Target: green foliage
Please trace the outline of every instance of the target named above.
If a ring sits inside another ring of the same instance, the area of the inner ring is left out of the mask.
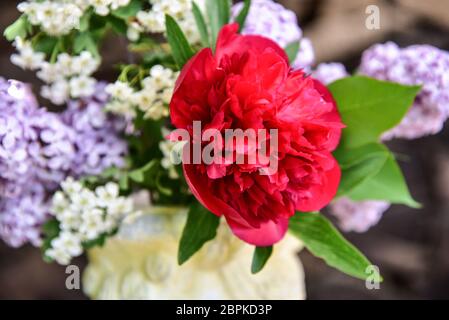
[[[394,83],[381,81],[361,76],[355,76],[342,79],[332,83],[329,87],[337,104],[344,123],[347,127],[343,131],[342,143],[340,147],[347,148],[353,148],[369,143],[378,142],[381,134],[399,124],[402,119],[412,105],[417,94],[420,90],[420,86],[406,86]]]
[[[289,230],[292,234],[302,241],[305,247],[314,255],[324,260],[330,266],[335,268],[348,275],[364,280],[369,276],[366,272],[368,267],[372,265],[364,255],[344,238],[331,223],[331,222],[319,213],[298,213],[290,219]],[[379,274],[376,278],[381,279]]]
[[[35,51],[42,52],[49,56],[51,55],[55,47],[58,43],[58,38],[50,36],[48,36],[44,34],[41,34],[37,37],[36,37],[32,43],[33,44],[33,48]]]
[[[342,175],[338,191],[338,195],[345,195],[362,183],[376,175],[382,168],[387,160],[389,153],[386,147],[378,143],[373,143],[352,149],[349,153],[342,149],[337,150],[335,156],[342,170]]]
[[[255,274],[259,272],[263,269],[271,255],[273,250],[273,249],[272,245],[268,247],[257,247],[255,248],[252,260],[251,270],[252,274]]]
[[[221,28],[230,21],[231,2],[228,0],[206,0],[206,11],[208,18],[210,26],[211,36],[211,41],[212,49],[215,49],[218,34]]]
[[[32,30],[32,26],[29,22],[26,16],[27,15],[21,15],[15,22],[5,29],[4,34],[5,38],[9,41],[13,41],[16,37],[25,38],[29,34],[30,34]]]
[[[200,36],[202,44],[205,47],[210,47],[209,36],[209,34],[207,26],[203,15],[197,4],[194,2],[192,2],[192,10],[196,23]]]
[[[177,23],[171,16],[167,15],[166,14],[165,19],[167,35],[167,39],[170,45],[174,59],[180,70],[194,54],[194,53],[186,37]]]
[[[114,15],[109,15],[105,17],[105,18],[107,22],[112,28],[115,32],[120,33],[118,34],[126,35],[128,28],[126,21]]]
[[[244,4],[243,7],[235,19],[235,23],[236,21],[239,25],[239,32],[241,32],[244,27],[246,20],[248,14],[250,9],[251,4],[251,0],[244,0]]]
[[[41,253],[42,251],[44,261],[50,263],[54,261],[49,257],[45,255],[45,253],[50,247],[51,249],[51,241],[57,237],[59,235],[60,231],[60,225],[58,220],[54,218],[52,218],[45,222],[42,227],[43,237],[43,241],[41,247]]]
[[[97,48],[97,43],[94,38],[90,32],[82,32],[78,34],[77,34],[74,40],[73,47],[74,53],[78,54],[83,51],[86,50],[90,52],[93,56],[98,57],[99,57],[98,46]]]
[[[406,86],[394,83],[386,82],[360,76],[355,76],[336,81],[328,87],[334,97],[346,128],[343,131],[341,142],[339,147],[334,154],[342,170],[342,177],[337,196],[346,196],[356,201],[367,200],[381,200],[399,204],[404,204],[413,207],[419,207],[419,205],[411,196],[401,171],[394,157],[386,147],[379,143],[381,135],[398,124],[407,112],[421,87],[416,86]]]
[[[134,170],[129,173],[129,178],[134,181],[141,184],[152,185],[155,181],[155,176],[159,168],[160,164],[160,160],[156,159],[152,159],[154,160],[149,161],[146,165],[140,168]]]
[[[121,7],[111,12],[111,14],[115,16],[124,20],[126,20],[131,17],[134,17],[142,8],[143,3],[139,0],[131,0],[129,4],[126,6]]]
[[[300,46],[300,42],[299,40],[291,43],[286,46],[285,51],[289,59],[289,63],[292,64],[295,60],[298,54]]]
[[[191,206],[189,210],[186,224],[183,230],[178,250],[178,260],[179,266],[183,264],[207,242],[215,238],[220,219],[220,218],[210,212],[199,203],[195,202]]]
[[[361,184],[348,193],[348,197],[356,201],[369,200],[381,200],[396,204],[401,204],[409,206],[413,208],[419,208],[422,206],[412,198],[400,168],[397,163],[392,154],[389,152],[386,161],[378,173],[369,179],[364,180]]]

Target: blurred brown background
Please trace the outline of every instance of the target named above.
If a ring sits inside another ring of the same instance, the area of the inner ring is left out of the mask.
[[[353,279],[330,268],[306,252],[299,253],[305,268],[308,299],[448,299],[449,295],[449,124],[445,130],[436,136],[410,141],[395,141],[390,146],[396,153],[407,155],[401,164],[413,194],[425,207],[420,211],[396,205],[386,213],[380,224],[364,234],[346,234],[348,238],[365,253],[380,269],[385,281],[381,285],[380,290],[367,290],[363,281]],[[358,65],[362,51],[374,43],[393,40],[402,46],[425,43],[449,50],[449,0],[284,0],[280,2],[297,13],[305,34],[312,39],[318,62],[341,61],[352,71]],[[42,262],[39,251],[30,247],[14,250],[0,244],[0,299],[85,299],[81,291],[70,291],[66,289],[64,268]],[[12,51],[11,44],[0,38],[0,75],[6,78],[15,78],[23,81],[36,83],[33,75],[22,71],[8,61]],[[2,1],[0,8],[0,28],[1,32],[19,15],[15,8],[18,1]],[[379,5],[381,12],[381,30],[372,31],[365,28],[365,8],[371,4]],[[106,56],[104,65],[110,66],[112,62],[126,58],[124,46],[106,42],[104,49]],[[102,69],[99,77],[112,78],[113,69]],[[85,266],[86,260],[82,258],[75,262],[81,267]]]

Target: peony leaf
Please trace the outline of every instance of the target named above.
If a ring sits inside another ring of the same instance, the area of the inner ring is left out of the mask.
[[[167,38],[172,50],[172,54],[175,61],[179,68],[181,69],[194,54],[194,53],[186,37],[177,23],[171,16],[167,15],[166,14],[165,19]]]
[[[5,29],[4,34],[5,38],[9,41],[13,41],[16,37],[25,38],[30,31],[31,27],[32,27],[27,18],[26,15],[22,15],[13,23]]]
[[[342,152],[342,149],[337,150],[334,154],[342,170],[342,175],[337,196],[347,195],[349,193],[355,188],[365,181],[375,176],[381,170],[388,158],[389,153],[386,147],[377,143],[373,143],[349,150],[344,149]]]
[[[119,8],[111,12],[112,14],[113,15],[117,17],[125,20],[136,15],[142,8],[142,1],[138,0],[131,0],[128,5]]]
[[[291,233],[302,241],[307,249],[315,256],[322,259],[330,266],[335,268],[348,275],[364,280],[372,274],[368,269],[372,264],[361,252],[345,239],[331,223],[331,222],[319,213],[298,213],[290,219],[289,229]],[[382,281],[381,276],[377,274],[372,278]]]
[[[206,0],[206,11],[211,31],[211,39],[212,49],[215,49],[218,34],[221,28],[230,21],[230,16],[231,4],[229,0]]]
[[[192,2],[192,10],[196,23],[200,36],[202,44],[205,48],[210,47],[209,36],[209,34],[207,26],[203,15],[197,4],[194,2]]]
[[[186,224],[183,230],[178,250],[178,264],[182,265],[207,242],[215,238],[217,229],[219,225],[220,218],[210,212],[199,203],[195,202],[191,206],[189,210]]]
[[[365,144],[379,141],[381,134],[399,124],[402,119],[414,101],[417,94],[420,90],[420,86],[406,86],[395,83],[380,81],[366,77],[360,76],[355,76],[342,79],[332,83],[329,87],[336,101],[339,111],[346,126],[344,130],[340,147],[347,148],[351,148],[361,146]]]
[[[251,269],[251,274],[255,274],[259,272],[263,269],[266,264],[272,253],[273,248],[274,247],[271,246],[267,247],[256,247],[253,255]]]
[[[422,206],[412,198],[400,168],[397,163],[394,157],[390,152],[380,171],[374,176],[365,180],[352,190],[347,196],[353,200],[357,201],[368,200],[381,200],[396,204],[401,204],[409,206],[413,208],[419,208]]]
[[[289,63],[292,64],[295,60],[299,52],[300,44],[300,42],[298,41],[294,41],[286,46],[285,51],[289,59]]]
[[[244,4],[243,7],[235,19],[235,23],[236,21],[239,25],[239,32],[241,32],[244,27],[250,8],[251,4],[251,0],[244,0]]]

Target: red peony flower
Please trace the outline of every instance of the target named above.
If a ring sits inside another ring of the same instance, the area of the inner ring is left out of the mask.
[[[275,43],[265,37],[250,35],[244,36],[237,34],[238,24],[231,24],[223,27],[218,38],[215,55],[210,48],[201,50],[184,67],[178,79],[170,106],[171,120],[175,127],[186,130],[193,136],[193,121],[201,121],[202,130],[217,129],[222,133],[227,129],[278,129],[278,170],[270,175],[260,175],[260,169],[267,165],[258,161],[254,164],[238,164],[234,161],[224,161],[220,164],[183,164],[186,180],[194,196],[209,210],[216,215],[225,217],[234,234],[246,242],[259,246],[269,246],[282,239],[288,228],[289,218],[297,211],[307,212],[319,210],[328,204],[336,193],[340,179],[340,168],[331,153],[338,145],[343,125],[332,96],[322,84],[300,71],[291,71],[286,53]],[[255,150],[245,143],[236,147],[235,154],[240,152],[248,155]]]

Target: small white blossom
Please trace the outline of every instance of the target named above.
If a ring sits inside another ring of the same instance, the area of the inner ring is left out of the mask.
[[[105,91],[109,94],[114,98],[120,100],[126,100],[130,98],[131,97],[133,93],[133,89],[125,82],[119,81],[114,82],[116,83],[110,84],[106,87]]]
[[[41,69],[37,72],[37,77],[43,81],[47,83],[52,83],[63,79],[63,70],[65,69],[60,69],[59,65],[57,64],[52,64],[47,62],[43,62],[41,65]]]
[[[74,29],[79,28],[81,18],[86,8],[81,7],[71,1],[52,1],[49,0],[45,1],[31,1],[23,2],[18,5],[18,9],[26,15],[31,24],[38,25],[49,35],[58,36],[67,34]]]
[[[66,80],[59,80],[48,86],[42,86],[41,89],[41,93],[42,97],[48,99],[53,103],[57,105],[60,105],[64,103],[68,100],[70,95],[69,84]]]
[[[96,80],[94,78],[85,76],[77,76],[79,77],[75,77],[71,78],[69,83],[70,87],[70,93],[73,98],[75,98],[91,96],[95,91]]]
[[[75,234],[71,232],[66,231],[62,231],[59,236],[52,240],[51,243],[52,248],[59,250],[63,250],[72,257],[76,257],[82,254],[83,251],[81,243],[81,239]]]
[[[31,45],[31,42],[24,40],[20,38],[16,38],[13,44],[19,53],[11,55],[11,62],[16,65],[23,69],[35,70],[40,68],[44,61],[45,57],[44,53],[34,51]]]
[[[93,241],[112,232],[117,229],[124,219],[129,215],[134,214],[133,202],[131,198],[119,197],[119,187],[116,183],[110,182],[103,186],[99,186],[93,191],[85,187],[79,182],[70,177],[61,183],[61,191],[56,192],[52,200],[51,212],[55,217],[59,223],[61,232],[58,237],[51,241],[51,247],[46,251],[46,255],[61,264],[68,264],[72,258],[81,255],[83,251],[83,244],[89,241]]]
[[[152,8],[148,11],[139,11],[136,16],[137,21],[144,31],[152,33],[165,33],[165,15],[167,14],[175,18],[188,38],[191,43],[198,43],[200,40],[199,34],[197,29],[192,11],[192,0],[151,0]],[[205,2],[204,0],[197,0],[195,1],[201,10],[203,10]]]
[[[77,56],[73,57],[72,70],[74,74],[77,74],[84,75],[88,76],[92,74],[98,69],[99,65],[99,61],[88,51],[82,51],[79,56]]]

